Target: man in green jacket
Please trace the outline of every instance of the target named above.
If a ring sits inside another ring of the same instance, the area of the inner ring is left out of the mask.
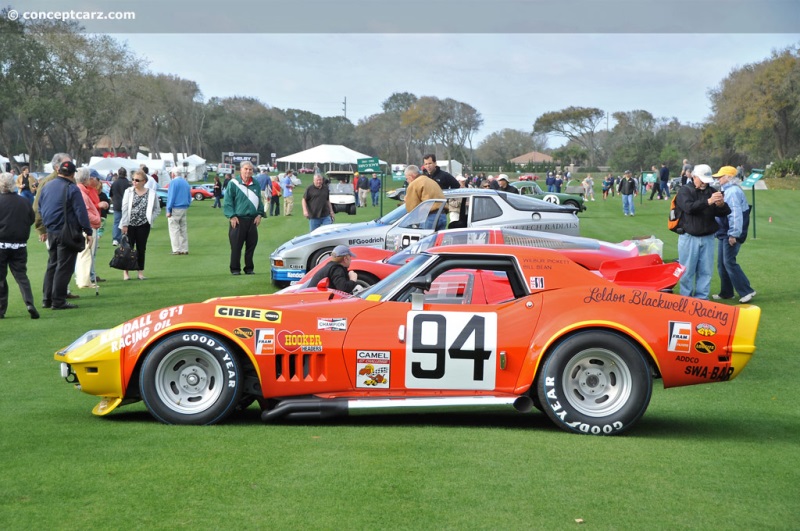
[[[253,180],[254,168],[251,162],[245,161],[240,164],[240,178],[233,177],[226,187],[223,213],[230,221],[229,238],[231,248],[230,269],[232,275],[241,275],[241,258],[242,248],[245,247],[245,256],[244,273],[249,275],[254,274],[254,266],[253,257],[258,241],[258,234],[257,229],[265,213],[260,186]]]

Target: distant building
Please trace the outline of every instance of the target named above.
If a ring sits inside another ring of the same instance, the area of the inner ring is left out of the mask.
[[[530,152],[511,159],[509,162],[518,165],[525,165],[531,163],[552,163],[553,161],[552,156],[542,153],[535,151]]]

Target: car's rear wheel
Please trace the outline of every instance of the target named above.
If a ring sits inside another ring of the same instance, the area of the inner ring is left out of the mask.
[[[188,331],[173,335],[157,344],[144,360],[141,371],[140,388],[142,398],[151,414],[160,421],[169,424],[203,425],[214,424],[223,420],[235,409],[241,398],[243,373],[238,359],[228,344],[216,336],[200,331]]]
[[[634,425],[644,413],[649,403],[652,391],[652,380],[649,365],[640,349],[628,339],[610,332],[600,331],[588,331],[577,333],[558,344],[545,360],[537,384],[538,397],[548,417],[561,428],[568,431],[598,435],[619,434]]]
[[[356,271],[358,281],[363,283],[367,286],[371,286],[379,281],[378,277],[370,273],[362,271]]]
[[[572,200],[568,200],[564,202],[565,205],[575,207],[575,208],[580,210],[580,204],[576,201]]]
[[[204,199],[204,195],[202,193],[198,192],[194,194],[194,199],[198,201],[202,201]]]

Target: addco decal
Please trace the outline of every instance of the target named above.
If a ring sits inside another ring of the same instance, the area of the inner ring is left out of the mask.
[[[276,336],[274,327],[269,329],[257,329],[255,332],[255,355],[275,355],[275,350]]]
[[[306,334],[299,330],[289,331],[283,330],[277,333],[277,344],[282,350],[288,353],[292,353],[299,350],[302,352],[322,352],[322,345],[321,336],[317,334]]]
[[[701,323],[696,326],[696,330],[699,335],[707,337],[710,337],[715,335],[717,331],[713,325],[706,323]]]
[[[682,352],[686,353],[690,352],[691,346],[691,323],[671,321],[669,322],[668,351],[675,352]]]
[[[281,312],[279,311],[251,308],[223,306],[216,306],[214,316],[217,317],[233,319],[259,321],[264,322],[281,323]]]
[[[244,339],[249,339],[253,337],[254,333],[252,329],[243,327],[240,327],[233,330],[233,334],[237,337]]]
[[[318,330],[339,331],[346,331],[347,327],[347,318],[318,318],[317,328]]]
[[[699,352],[705,354],[713,353],[716,349],[716,345],[712,342],[707,340],[702,340],[695,343],[694,348]]]
[[[390,366],[390,361],[391,355],[390,351],[356,351],[357,362],[356,369],[357,373],[356,380],[356,388],[367,388],[374,387],[389,388]]]

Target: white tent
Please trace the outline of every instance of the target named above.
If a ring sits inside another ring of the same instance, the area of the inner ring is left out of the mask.
[[[202,180],[206,169],[206,160],[194,154],[187,157],[178,159],[176,166],[183,176],[184,172],[184,163],[186,169],[185,178],[191,182]]]
[[[357,165],[358,159],[369,158],[369,156],[358,152],[342,145],[331,145],[323,144],[307,150],[276,159],[278,163],[286,163],[290,168],[292,164],[303,165],[328,165],[328,170],[333,165]],[[379,160],[379,164],[386,165],[385,161]]]
[[[128,171],[129,175],[133,171],[138,170],[140,163],[133,159],[117,157],[91,157],[88,167],[97,171],[105,178],[110,172],[117,172],[119,168],[123,167]]]

